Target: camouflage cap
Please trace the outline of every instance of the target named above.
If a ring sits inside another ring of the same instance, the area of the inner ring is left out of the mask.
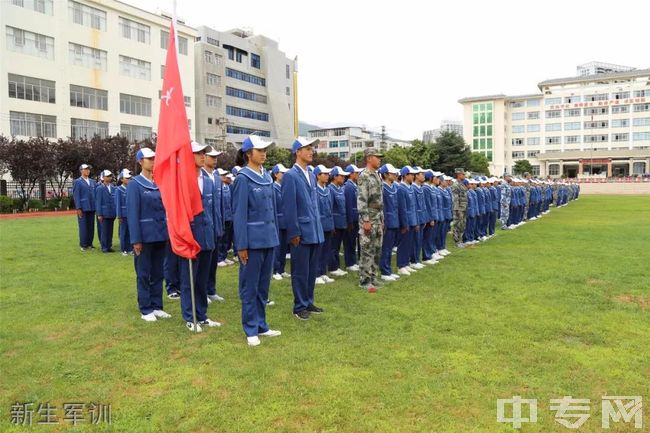
[[[368,148],[364,150],[364,155],[365,157],[370,156],[375,156],[381,158],[384,156],[380,151],[374,148]]]
[[[465,172],[463,168],[455,168],[454,173],[457,174],[464,174]]]

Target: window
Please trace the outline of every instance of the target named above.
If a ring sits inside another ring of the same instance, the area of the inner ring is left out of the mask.
[[[71,118],[71,137],[74,138],[92,137],[97,135],[103,138],[108,137],[108,122],[102,122],[90,120]]]
[[[14,5],[35,11],[43,14],[53,16],[53,0],[13,0],[10,2]]]
[[[584,114],[585,116],[598,115],[603,115],[608,114],[608,107],[595,107],[593,108],[585,108],[584,110]]]
[[[218,86],[221,84],[221,77],[218,75],[210,73],[207,73],[206,77],[206,81],[207,85],[211,85]]]
[[[514,101],[510,103],[510,107],[513,108],[519,108],[524,106],[524,101]]]
[[[161,65],[161,79],[164,79],[165,65]]]
[[[565,136],[565,144],[573,144],[580,143],[580,136]]]
[[[524,120],[525,118],[525,113],[523,112],[519,112],[515,113],[512,113],[512,120],[515,121]]]
[[[265,137],[270,137],[270,131],[252,129],[248,128],[231,125],[227,125],[227,133],[231,134],[252,135],[257,135]]]
[[[561,142],[561,137],[559,136],[553,136],[549,137],[546,137],[545,142],[547,144],[553,145],[554,144],[560,144]]]
[[[526,129],[528,133],[535,132],[539,132],[540,130],[540,125],[538,124],[529,124]]]
[[[107,52],[105,51],[73,43],[69,43],[69,58],[71,64],[87,68],[106,71],[107,69]]]
[[[103,31],[107,31],[107,15],[105,11],[74,1],[69,1],[69,14],[70,18],[73,23]]]
[[[522,138],[513,138],[512,141],[511,140],[513,146],[523,146],[524,143],[524,139]]]
[[[188,55],[188,39],[184,37],[180,36],[177,37],[178,41],[178,50],[179,54],[184,55]]]
[[[577,117],[581,115],[581,109],[565,109],[564,112],[564,117]]]
[[[579,122],[567,122],[569,123],[564,123],[564,129],[565,131],[570,130],[580,130],[581,128],[581,123]]]
[[[644,90],[640,90],[634,91],[634,96],[635,98],[644,97],[650,97],[650,89],[646,89]]]
[[[287,87],[286,86],[285,91],[286,96],[290,96],[290,87]]]
[[[269,115],[266,113],[241,108],[232,106],[226,106],[226,114],[234,116],[247,118],[262,121],[269,122]]]
[[[151,127],[135,125],[127,124],[120,124],[120,135],[127,137],[131,141],[142,141],[151,138],[152,134],[152,129]]]
[[[525,152],[523,151],[513,151],[512,154],[512,158],[515,159],[520,159],[525,158]]]
[[[633,134],[633,140],[636,141],[645,141],[650,140],[650,132],[636,132],[634,133]]]
[[[540,138],[538,137],[529,137],[526,142],[528,146],[529,145],[539,145],[540,143]]]
[[[55,82],[47,80],[13,74],[8,74],[8,88],[9,98],[21,99],[39,102],[56,103],[55,92]]]
[[[32,113],[10,111],[10,131],[11,135],[31,137],[40,137],[57,138],[56,122],[56,118],[57,117]]]
[[[348,152],[339,152],[339,158],[344,158],[342,159],[348,158]]]
[[[560,104],[562,100],[562,98],[558,98],[560,97],[556,98],[549,98],[545,99],[545,105],[553,105]]]
[[[525,129],[524,125],[513,125],[512,128],[512,132],[513,134],[520,133],[524,133]],[[480,134],[483,135],[485,134]]]
[[[167,50],[169,41],[169,32],[164,30],[160,30],[160,45],[161,49]]]
[[[329,144],[329,148],[338,148],[339,146],[339,142],[334,140],[335,141],[330,141]]]
[[[151,81],[151,66],[150,62],[121,55],[119,56],[120,68],[120,75],[127,76],[132,78],[146,80]]]
[[[291,70],[290,65],[287,64],[286,67],[286,78],[289,79],[291,78]]]
[[[578,95],[571,95],[573,96],[566,97],[564,98],[564,102],[567,103],[576,103],[581,101],[581,97]]]
[[[535,107],[540,106],[540,99],[530,99],[526,101],[526,105],[529,107]]]
[[[120,93],[120,113],[151,117],[151,99],[143,97],[133,95],[125,94]]]
[[[560,118],[562,110],[549,110],[545,111],[545,117],[548,118]]]
[[[645,112],[650,111],[650,103],[643,103],[641,104],[634,104],[633,109],[634,112]]]
[[[204,61],[207,63],[211,64],[218,65],[222,64],[223,58],[222,60],[222,56],[219,55],[207,50],[205,50],[204,53]]]
[[[189,96],[184,96],[184,103],[186,107],[191,107],[191,97]]]
[[[629,134],[627,133],[613,133],[611,137],[612,137],[612,142],[625,142],[629,141]]]
[[[629,127],[629,119],[613,119],[611,125],[612,128],[618,128]]]
[[[220,107],[221,105],[221,98],[217,96],[207,94],[206,97],[206,105],[209,107]]]
[[[538,165],[532,165],[532,170],[531,174],[534,176],[539,176],[540,174],[540,166]]]
[[[539,150],[531,150],[527,152],[527,157],[530,158],[536,158],[539,154],[540,153]]]
[[[259,55],[251,53],[251,66],[255,68],[260,69],[261,67],[261,60]]]
[[[239,89],[230,87],[226,87],[226,95],[231,96],[256,102],[263,103],[267,103],[267,96],[259,94]]]
[[[220,45],[219,41],[215,39],[210,37],[206,37],[206,41],[207,43],[218,47]]]
[[[584,129],[601,129],[608,128],[609,121],[605,120],[606,121],[596,121],[584,122]]]
[[[266,86],[266,79],[253,75],[249,74],[229,68],[226,68],[226,72],[227,76],[233,78],[261,86]]]
[[[621,105],[619,106],[612,106],[612,114],[616,114],[629,113],[630,107],[629,105]]]
[[[650,117],[646,118],[639,118],[633,119],[633,126],[650,126]]]
[[[77,107],[87,108],[106,111],[108,110],[108,98],[106,90],[97,89],[74,85],[70,85],[70,106]]]
[[[135,21],[130,20],[123,17],[119,17],[119,24],[121,31],[122,37],[142,43],[150,44],[150,27],[144,24],[139,23]]]
[[[608,134],[605,134],[601,135],[585,135],[584,138],[584,142],[587,143],[607,142],[608,140]]]
[[[590,95],[585,95],[584,99],[586,102],[590,102],[607,100],[608,98],[608,94],[594,94]]]
[[[619,92],[617,93],[613,93],[612,95],[612,99],[618,100],[621,99],[629,99],[630,95],[630,92]]]
[[[6,28],[6,45],[8,50],[37,57],[44,58],[50,60],[54,60],[54,39],[51,37],[8,26]]]
[[[557,176],[559,175],[560,165],[558,164],[549,164],[549,175],[553,176]]]
[[[535,111],[533,112],[527,112],[527,118],[528,120],[532,120],[539,119],[540,115],[540,113],[539,111]]]
[[[561,131],[562,127],[562,124],[560,123],[551,123],[545,125],[545,131],[548,132],[557,131]]]

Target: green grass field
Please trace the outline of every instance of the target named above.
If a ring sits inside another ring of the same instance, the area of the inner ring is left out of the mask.
[[[591,416],[578,432],[601,432],[601,395],[643,395],[646,429],[650,422],[650,197],[583,196],[580,200],[511,232],[499,232],[497,237],[477,247],[456,251],[438,264],[391,284],[373,296],[358,289],[355,274],[317,288],[316,300],[327,312],[304,323],[291,316],[292,295],[289,281],[272,282],[271,297],[277,304],[268,309],[269,324],[284,334],[249,349],[241,328],[236,266],[218,269],[219,290],[227,302],[210,305],[209,316],[226,324],[192,336],[181,321],[179,302],[165,299],[165,308],[174,318],[147,324],[138,317],[132,257],[79,251],[75,217],[0,220],[0,431],[32,431],[26,427],[10,427],[10,408],[16,402],[51,403],[61,424],[33,427],[34,431],[214,432],[512,432],[512,426],[496,422],[496,399],[517,396],[539,399],[538,423],[525,424],[521,432],[569,431],[555,422],[548,400],[568,395],[591,399]],[[63,403],[111,403],[112,424],[69,426],[63,422]],[[612,432],[638,431],[622,421],[612,425]]]

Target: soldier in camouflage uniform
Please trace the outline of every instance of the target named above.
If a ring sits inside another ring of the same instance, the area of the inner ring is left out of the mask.
[[[525,196],[524,211],[523,216],[523,220],[528,220],[528,211],[529,211],[531,191],[530,192],[531,186],[530,184],[531,176],[528,172],[525,172],[524,175],[523,179],[524,179],[523,185]]]
[[[504,182],[500,185],[501,193],[501,197],[500,202],[501,212],[500,216],[501,228],[505,230],[508,228],[508,221],[510,214],[510,207],[512,196],[512,188],[511,186],[512,178],[510,174],[506,173],[504,176]]]
[[[455,243],[457,247],[462,248],[464,247],[463,240],[463,235],[465,231],[466,219],[466,213],[468,202],[467,192],[468,190],[464,182],[465,178],[465,174],[462,168],[455,168],[456,182],[451,186],[451,190],[453,197],[453,209],[454,217],[453,221],[454,225],[453,234]]]
[[[358,189],[357,202],[360,230],[359,229],[360,255],[359,270],[360,286],[370,293],[376,292],[376,288],[381,285],[378,280],[380,274],[379,269],[384,224],[383,215],[383,186],[382,181],[377,171],[381,163],[382,154],[373,148],[365,150],[366,168],[360,175],[357,182]]]

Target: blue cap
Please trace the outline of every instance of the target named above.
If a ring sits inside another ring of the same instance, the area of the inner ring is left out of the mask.
[[[392,164],[388,163],[383,165],[378,170],[380,174],[390,173],[393,174],[399,174],[399,170],[396,169]]]
[[[426,170],[424,173],[425,180],[429,180],[434,177],[433,171],[431,170]]]
[[[139,150],[136,154],[136,161],[140,161],[145,158],[150,158],[155,156],[155,152],[149,148],[145,147]]]
[[[359,173],[363,171],[363,170],[359,168],[355,165],[353,164],[349,164],[345,169],[345,171],[351,174],[352,173]]]
[[[310,139],[302,137],[299,137],[293,142],[292,147],[292,153],[295,153],[294,154],[300,149],[304,147],[316,145],[321,142],[318,138],[314,138]]]
[[[408,166],[404,166],[400,171],[400,175],[403,177],[409,174],[414,174],[419,172],[412,167],[407,165]]]
[[[282,164],[280,163],[272,167],[272,170],[271,170],[273,174],[277,174],[278,172],[285,173],[289,170]]]
[[[274,144],[274,141],[268,141],[264,140],[259,136],[255,135],[251,135],[245,139],[242,143],[241,151],[245,153],[253,149],[265,149]]]
[[[315,176],[318,176],[320,174],[330,174],[332,170],[333,169],[330,169],[321,164],[314,168],[313,172]]]
[[[350,173],[344,170],[339,166],[336,166],[331,170],[330,175],[332,177],[334,177],[339,175],[348,176]]]

